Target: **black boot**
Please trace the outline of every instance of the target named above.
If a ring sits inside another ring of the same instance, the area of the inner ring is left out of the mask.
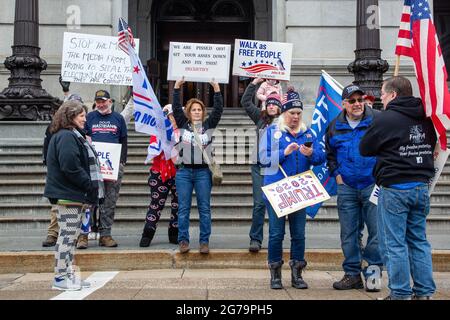
[[[172,244],[178,244],[178,228],[176,227],[171,227],[173,226],[169,227],[168,232],[169,242]]]
[[[270,272],[271,274],[271,278],[270,285],[271,289],[283,289],[282,282],[282,278],[281,276],[283,261],[279,261],[281,262],[269,263]]]
[[[306,261],[291,260],[289,263],[292,272],[291,275],[291,279],[292,287],[299,289],[307,289],[308,287],[307,283],[303,280],[302,275],[302,271],[306,266],[307,265]]]
[[[155,232],[155,230],[151,229],[144,229],[140,242],[139,246],[142,247],[149,247],[152,240],[154,236]]]

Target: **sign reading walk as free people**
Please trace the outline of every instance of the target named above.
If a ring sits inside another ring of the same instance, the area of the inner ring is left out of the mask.
[[[209,82],[213,80],[219,83],[229,84],[230,55],[231,47],[230,45],[176,42],[170,42],[168,70],[168,80],[178,80],[183,76],[185,81],[202,82]]]
[[[272,206],[278,217],[282,217],[302,209],[330,199],[329,195],[311,169],[307,171],[291,177],[287,177],[281,180],[261,188]]]
[[[61,73],[63,81],[94,84],[132,86],[132,68],[130,65],[129,58],[118,46],[118,37],[98,35],[71,33],[65,32],[64,37],[62,59],[62,68]],[[137,52],[139,45],[139,40],[135,39]]]
[[[292,59],[293,44],[289,43],[270,42],[251,40],[236,39],[235,42],[233,70],[233,75],[254,78],[260,77],[259,78],[283,80],[290,80],[290,74]]]

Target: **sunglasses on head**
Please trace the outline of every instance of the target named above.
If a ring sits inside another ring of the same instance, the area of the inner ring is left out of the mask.
[[[362,103],[364,102],[364,99],[362,98],[357,98],[359,99],[352,98],[354,99],[347,99],[347,101],[349,104],[353,104],[357,102]]]

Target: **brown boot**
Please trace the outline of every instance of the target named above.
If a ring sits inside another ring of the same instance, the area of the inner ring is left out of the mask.
[[[185,253],[189,252],[190,248],[189,250],[189,243],[185,241],[181,241],[179,244],[179,249],[180,253],[184,254]]]
[[[117,247],[118,245],[116,241],[110,236],[101,236],[99,240],[99,244],[100,246],[111,247]]]
[[[208,243],[201,243],[200,245],[199,252],[202,254],[209,254],[209,247]]]
[[[42,246],[45,247],[50,247],[55,246],[57,241],[57,237],[55,237],[51,235],[47,235],[47,237],[44,242],[43,240]]]
[[[87,249],[88,245],[88,235],[82,234],[80,235],[79,236],[77,242],[77,249]]]

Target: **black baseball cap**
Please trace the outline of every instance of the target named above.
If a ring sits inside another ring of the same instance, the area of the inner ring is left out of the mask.
[[[108,91],[104,90],[98,90],[95,94],[95,99],[93,100],[103,99],[101,100],[106,100],[110,99],[110,95]]]
[[[342,100],[347,99],[353,94],[357,92],[361,93],[361,95],[363,95],[365,94],[363,90],[358,86],[353,84],[347,86],[343,89],[342,96]]]

